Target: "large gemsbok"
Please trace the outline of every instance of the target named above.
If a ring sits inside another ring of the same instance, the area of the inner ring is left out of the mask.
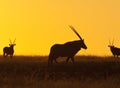
[[[70,26],[69,26],[73,31],[80,39],[80,40],[73,41],[64,43],[65,44],[56,44],[51,47],[50,52],[48,59],[48,65],[52,64],[53,62],[53,60],[57,63],[56,59],[59,57],[67,57],[66,62],[67,63],[71,57],[71,59],[74,64],[74,57],[76,54],[81,48],[86,49],[87,49],[87,47],[84,42],[84,38],[83,40],[82,38],[75,29],[74,27]]]
[[[4,47],[3,50],[3,57],[7,57],[9,54],[12,59],[14,52],[14,46],[16,45],[15,42],[16,38],[12,44],[11,39],[10,42],[9,47]]]
[[[113,45],[114,41],[113,40],[112,45],[109,41],[110,45],[107,46],[111,48],[110,49],[114,57],[117,56],[117,59],[120,54],[120,48],[116,47]]]

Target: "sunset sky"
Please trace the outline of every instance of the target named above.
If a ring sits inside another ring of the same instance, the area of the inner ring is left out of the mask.
[[[110,39],[111,43],[114,39],[114,45],[118,47],[120,47],[120,0],[0,0],[0,54],[2,54],[2,50],[4,46],[8,46],[10,42],[10,38],[13,42],[16,37],[16,46],[14,47],[15,51],[15,55],[48,55],[50,50],[50,48],[53,44],[58,43],[62,44],[63,43],[70,41],[77,40],[79,39],[71,30],[68,25],[73,25],[85,41],[86,44],[88,48],[87,50],[82,49],[77,55],[100,55],[102,56],[107,55],[111,55],[111,53],[108,47],[109,41]]]

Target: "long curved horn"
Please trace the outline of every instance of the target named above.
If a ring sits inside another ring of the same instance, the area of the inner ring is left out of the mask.
[[[74,31],[76,35],[82,40],[82,38],[78,33],[73,26],[69,26],[73,31],[73,33]]]
[[[13,45],[15,43],[16,39],[16,37],[13,42]]]
[[[11,38],[10,40],[9,38],[10,44],[12,44]]]
[[[110,39],[109,41],[109,45],[111,45]]]
[[[114,40],[113,38],[112,45],[114,45]]]

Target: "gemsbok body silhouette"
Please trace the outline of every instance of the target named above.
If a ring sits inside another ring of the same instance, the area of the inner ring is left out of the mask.
[[[113,43],[107,46],[111,48],[110,49],[114,57],[117,56],[117,59],[120,54],[120,48],[114,46]]]
[[[3,57],[7,57],[9,54],[12,59],[14,52],[14,47],[16,44],[15,43],[15,39],[13,43],[12,43],[10,39],[10,42],[9,47],[4,47],[3,50]]]
[[[59,57],[67,57],[66,62],[67,63],[71,57],[71,59],[74,64],[74,57],[76,54],[81,48],[86,49],[87,49],[87,47],[84,42],[84,38],[83,40],[82,38],[75,29],[74,27],[70,26],[69,26],[73,31],[80,39],[80,40],[73,41],[64,43],[65,44],[56,44],[51,47],[50,52],[48,59],[48,65],[52,64],[53,62],[53,60],[57,63],[56,59]]]

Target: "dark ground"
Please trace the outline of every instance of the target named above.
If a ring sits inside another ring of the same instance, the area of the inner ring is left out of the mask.
[[[79,56],[75,57],[75,61],[74,65],[70,60],[66,65],[65,60],[67,58],[58,58],[58,64],[54,63],[51,67],[48,67],[47,62],[47,56],[43,57],[39,56],[31,57],[33,56],[16,56],[11,59],[12,58],[6,58],[0,57],[0,86],[3,88],[11,88],[14,86],[3,87],[6,85],[15,85],[15,88],[20,85],[24,85],[22,87],[27,84],[30,85],[30,83],[34,86],[37,81],[38,85],[42,82],[47,81],[47,83],[53,81],[66,81],[71,82],[72,80],[77,81],[76,84],[79,80],[81,82],[85,82],[89,80],[96,81],[104,80],[108,80],[108,79],[115,82],[120,82],[119,80],[120,78],[120,60],[116,58],[110,57],[106,57],[88,56]],[[25,86],[25,88],[27,87],[29,88],[33,88],[35,87],[31,87]],[[56,86],[55,88],[57,88]],[[98,86],[97,88],[99,88]]]

